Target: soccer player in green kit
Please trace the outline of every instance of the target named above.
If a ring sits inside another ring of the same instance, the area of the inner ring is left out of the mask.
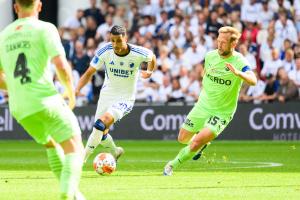
[[[198,101],[188,115],[180,130],[178,138],[179,143],[189,144],[179,152],[175,159],[168,162],[165,167],[163,173],[166,176],[170,176],[176,168],[186,161],[194,157],[198,158],[197,152],[205,147],[207,144],[218,136],[230,122],[236,110],[238,99],[240,89],[243,81],[250,85],[255,85],[257,81],[255,74],[251,71],[247,60],[239,53],[234,50],[240,37],[240,33],[233,27],[226,26],[219,29],[219,34],[217,39],[218,49],[208,52],[205,58],[205,63],[203,81],[203,86]]]
[[[71,69],[66,59],[64,50],[62,46],[58,32],[54,25],[38,20],[38,14],[41,10],[42,4],[39,0],[16,0],[14,7],[15,11],[18,15],[18,19],[6,27],[0,34],[0,87],[8,90],[9,98],[9,107],[11,112],[14,117],[35,140],[36,142],[45,146],[47,153],[49,165],[51,169],[59,180],[60,184],[60,198],[69,200],[80,199],[84,199],[83,195],[79,192],[78,187],[82,170],[83,158],[83,147],[79,125],[76,118],[71,109],[75,107],[75,95],[71,73]],[[49,68],[50,60],[56,67],[56,72],[61,83],[65,86],[69,100],[69,108],[66,104],[61,96],[55,89]]]

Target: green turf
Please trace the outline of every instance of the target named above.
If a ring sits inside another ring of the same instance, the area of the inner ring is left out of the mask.
[[[300,200],[300,142],[238,142],[216,141],[206,149],[204,156],[198,161],[190,161],[186,163],[171,177],[162,177],[162,170],[166,162],[174,157],[182,146],[174,141],[120,141],[117,143],[125,148],[126,154],[120,158],[116,172],[110,176],[101,176],[92,171],[92,157],[84,168],[83,176],[80,188],[89,200],[186,200],[202,200],[234,200],[238,199],[269,200]],[[0,141],[0,200],[53,200],[58,199],[58,183],[48,168],[46,154],[43,148],[31,141]]]

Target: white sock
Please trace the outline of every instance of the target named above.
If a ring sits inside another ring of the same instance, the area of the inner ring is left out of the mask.
[[[101,145],[105,148],[109,148],[109,150],[115,157],[116,152],[116,148],[117,148],[113,140],[113,139],[110,134],[107,134],[107,135],[106,139],[101,141]]]
[[[98,130],[94,128],[93,129],[93,130],[90,136],[89,137],[86,145],[85,150],[84,162],[86,162],[89,156],[90,156],[100,143],[103,136],[103,131]]]

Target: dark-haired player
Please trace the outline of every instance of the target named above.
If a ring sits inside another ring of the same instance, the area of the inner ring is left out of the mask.
[[[109,149],[113,156],[117,159],[125,151],[120,147],[116,146],[111,136],[108,132],[111,125],[118,121],[126,115],[132,110],[134,104],[136,87],[140,72],[142,78],[149,78],[152,74],[156,64],[156,58],[152,51],[143,47],[127,43],[127,38],[126,29],[122,26],[114,25],[110,32],[110,42],[106,44],[96,52],[94,57],[91,62],[90,66],[80,79],[75,92],[79,93],[81,88],[89,82],[95,72],[103,67],[105,71],[105,80],[99,97],[97,109],[95,116],[95,120],[94,127],[85,148],[85,157],[84,161],[86,161],[93,152],[96,147],[100,144]],[[140,67],[143,62],[148,62],[147,70],[140,70]]]

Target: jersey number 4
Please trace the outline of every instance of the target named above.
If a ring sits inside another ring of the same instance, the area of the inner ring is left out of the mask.
[[[27,61],[26,57],[24,53],[20,53],[18,56],[14,72],[14,78],[16,78],[21,77],[21,81],[20,79],[21,84],[29,83],[31,82],[31,78],[27,75],[30,73],[30,69],[28,68],[27,67]]]

